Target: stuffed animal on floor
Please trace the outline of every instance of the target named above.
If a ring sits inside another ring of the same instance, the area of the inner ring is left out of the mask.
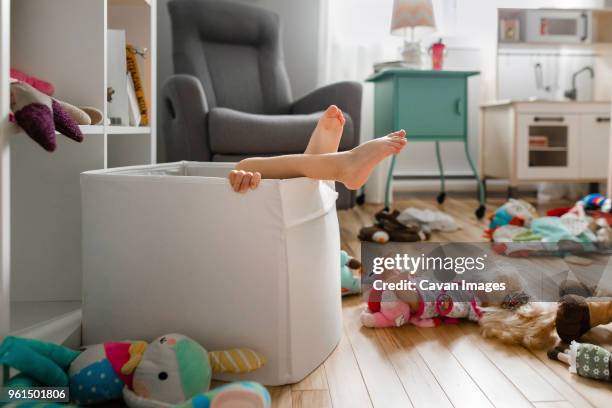
[[[450,324],[458,323],[460,318],[474,321],[478,321],[480,317],[480,303],[474,295],[465,291],[423,290],[378,290],[373,288],[369,293],[367,307],[362,313],[360,318],[363,326],[373,328],[398,327],[407,324],[412,324],[419,327],[436,327],[443,323]],[[383,280],[388,283],[399,283],[404,278],[395,271],[384,272]],[[413,277],[409,280],[415,283],[415,287],[419,287],[421,281],[427,282],[427,278]]]
[[[485,236],[491,240],[496,229],[505,225],[512,225],[522,227],[528,227],[533,219],[537,217],[537,213],[534,207],[526,201],[517,199],[510,199],[495,211],[490,218],[489,228],[485,232]]]
[[[501,308],[485,308],[483,317],[480,321],[483,337],[496,338],[508,343],[521,344],[529,348],[541,349],[553,346],[560,338],[562,342],[569,344],[573,341],[578,340],[592,328],[612,322],[612,298],[587,298],[573,294],[569,294],[562,297],[558,303],[528,303],[514,310],[505,310]]]
[[[612,200],[601,194],[593,193],[594,194],[589,194],[576,203],[577,206],[582,206],[586,210],[599,210],[605,212],[610,212],[612,209]]]
[[[559,361],[569,366],[569,371],[582,377],[611,382],[612,378],[611,374],[612,370],[612,353],[608,350],[595,344],[579,343],[573,340],[568,348],[562,347],[555,348],[547,353],[550,359]]]
[[[612,298],[585,298],[581,296],[569,294],[563,297],[559,302],[555,321],[557,333],[563,342],[569,344],[574,341],[579,339],[591,329],[600,325],[604,325],[612,322]]]
[[[439,289],[431,286],[431,277],[416,276],[394,270],[385,270],[378,278],[387,284],[394,284],[395,290],[380,290],[373,288],[369,291],[367,307],[361,314],[361,323],[366,327],[376,328],[389,327],[397,327],[410,324],[421,327],[436,327],[442,324],[457,324],[461,319],[479,322],[483,316],[483,309],[492,305],[498,305],[503,308],[514,309],[527,302],[528,298],[524,291],[524,281],[515,273],[500,271],[496,273],[494,281],[505,285],[506,290],[489,293],[484,291],[450,290]],[[411,280],[415,289],[408,289],[400,285]],[[481,277],[485,282],[490,281],[491,277],[487,278]]]
[[[400,213],[398,210],[390,211],[383,209],[375,214],[375,224],[371,226],[361,228],[358,237],[361,241],[374,242],[383,244],[389,241],[398,242],[416,242],[428,240],[430,238],[430,234],[421,230],[420,226],[416,223],[403,223],[398,220]]]
[[[158,338],[149,344],[142,341],[111,342],[89,346],[78,352],[62,346],[36,340],[7,336],[0,346],[0,364],[18,370],[19,374],[6,381],[5,387],[68,387],[71,401],[79,405],[95,404],[122,398],[131,408],[165,407],[180,406],[232,408],[243,403],[250,407],[266,408],[270,406],[270,397],[267,391],[257,383],[245,382],[234,383],[209,391],[212,372],[242,373],[252,371],[265,365],[265,357],[250,349],[238,349],[208,352],[200,345],[186,336],[175,334],[169,334]]]
[[[352,270],[359,270],[361,267],[361,262],[356,259],[349,256],[348,253],[342,250],[341,253],[341,292],[342,296],[346,295],[355,294],[361,293],[361,284],[360,279],[354,276]]]

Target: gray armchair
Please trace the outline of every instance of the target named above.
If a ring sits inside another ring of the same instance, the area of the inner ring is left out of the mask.
[[[320,88],[298,100],[293,102],[280,46],[279,19],[276,14],[259,8],[225,1],[199,0],[172,0],[168,4],[172,24],[174,69],[176,74],[167,80],[161,90],[161,105],[159,111],[166,151],[167,160],[224,161],[238,161],[247,157],[299,153],[303,152],[322,112],[327,106],[334,104],[344,111],[347,120],[340,144],[340,150],[349,150],[359,143],[359,136],[362,90],[358,82],[340,82]],[[356,193],[337,183],[339,193],[338,208],[351,208],[354,204]]]

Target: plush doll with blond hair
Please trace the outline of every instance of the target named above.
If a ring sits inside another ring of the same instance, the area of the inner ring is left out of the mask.
[[[529,348],[542,349],[554,346],[559,339],[565,344],[569,344],[579,339],[594,327],[607,324],[612,322],[612,298],[588,298],[575,294],[565,294],[557,303],[531,302],[523,305],[513,310],[495,307],[483,309],[483,317],[480,321],[482,336],[490,338],[496,338],[507,343],[521,344]]]

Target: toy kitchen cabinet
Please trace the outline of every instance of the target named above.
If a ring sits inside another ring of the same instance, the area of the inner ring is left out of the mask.
[[[483,179],[507,179],[509,183],[509,196],[520,183],[546,182],[601,182],[607,179],[610,132],[610,117],[611,107],[609,102],[571,102],[533,101],[516,102],[508,101],[482,106],[481,158],[480,162]]]

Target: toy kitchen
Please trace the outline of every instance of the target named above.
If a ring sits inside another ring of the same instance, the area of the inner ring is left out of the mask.
[[[497,101],[481,106],[481,171],[484,179],[505,179],[509,181],[509,196],[520,184],[538,182],[579,182],[598,183],[607,180],[608,167],[612,81],[612,9],[591,10],[549,9],[498,9],[497,75]]]

